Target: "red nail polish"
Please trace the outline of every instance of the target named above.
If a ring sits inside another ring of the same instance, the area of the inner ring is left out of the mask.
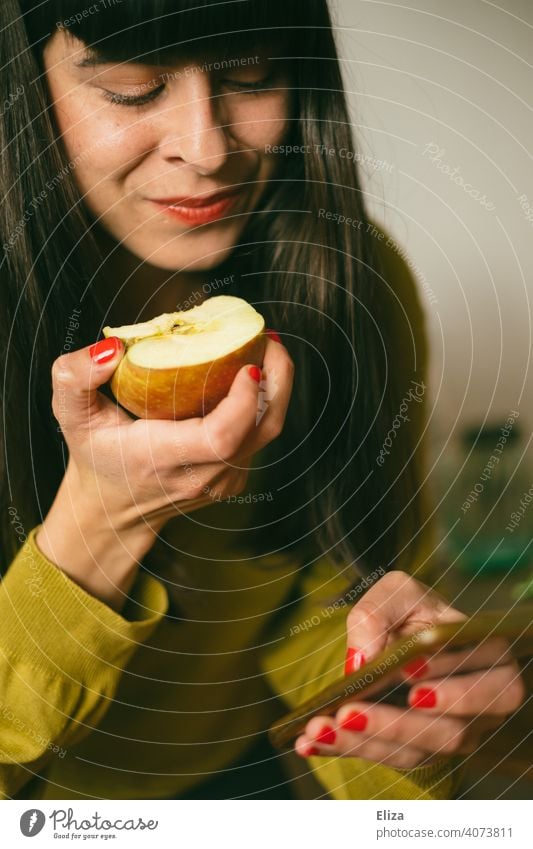
[[[332,727],[328,726],[324,726],[318,735],[315,736],[315,741],[319,743],[328,744],[334,744],[336,737],[336,732]]]
[[[364,713],[356,711],[352,711],[340,722],[342,729],[353,731],[363,731],[366,727],[368,723],[368,718]]]
[[[320,754],[319,749],[314,746],[310,746],[307,748],[302,752],[300,754],[301,757],[308,757]]]
[[[429,667],[428,662],[423,658],[419,657],[414,659],[403,666],[402,671],[412,678],[421,678],[425,676]]]
[[[361,650],[354,648],[348,648],[346,655],[344,670],[345,675],[348,675],[360,669],[366,662],[366,658],[364,654]]]
[[[266,333],[269,337],[270,338],[279,343],[283,343],[280,337],[277,333],[277,332],[271,329],[266,329]]]
[[[435,706],[437,701],[435,691],[431,688],[421,688],[414,693],[411,698],[411,706],[417,708],[430,708]]]
[[[248,372],[253,380],[255,380],[258,384],[261,380],[261,370],[258,366],[254,365],[248,367]]]
[[[113,359],[120,349],[121,343],[118,337],[112,337],[101,340],[89,347],[89,354],[95,364],[103,364]]]

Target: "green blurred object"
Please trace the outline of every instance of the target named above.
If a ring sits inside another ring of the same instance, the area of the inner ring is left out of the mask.
[[[529,578],[514,585],[511,591],[512,598],[516,599],[525,600],[529,598],[533,598],[533,574],[531,574]]]
[[[482,427],[469,428],[462,433],[460,443],[444,460],[446,494],[441,518],[446,525],[448,554],[462,571],[470,573],[495,573],[524,568],[533,562],[533,479],[523,455],[524,448],[517,420],[518,413],[512,413],[505,423]],[[532,578],[521,585],[529,587]]]

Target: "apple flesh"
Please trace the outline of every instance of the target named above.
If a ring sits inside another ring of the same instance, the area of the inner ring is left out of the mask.
[[[199,305],[188,310],[161,315],[149,321],[120,327],[104,327],[104,337],[116,336],[124,343],[126,351],[112,378],[111,389],[118,402],[127,410],[140,418],[177,420],[206,415],[226,396],[238,371],[247,363],[262,365],[266,341],[263,317],[243,299],[224,295],[209,298]]]

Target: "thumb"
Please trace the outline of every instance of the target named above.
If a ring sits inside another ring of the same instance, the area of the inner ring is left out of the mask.
[[[344,671],[346,675],[356,672],[369,661],[378,655],[386,648],[388,641],[388,632],[386,626],[378,612],[374,611],[371,605],[365,604],[361,601],[352,608],[347,619],[347,647]]]
[[[52,385],[53,389],[52,404],[53,413],[63,430],[69,430],[88,423],[92,418],[106,409],[115,408],[111,401],[96,390],[108,381],[121,360],[124,350],[122,342],[115,336],[99,341],[93,345],[59,357],[54,362],[52,368]]]
[[[449,621],[458,618],[462,618],[463,614],[453,610],[441,595],[404,572],[394,571],[385,575],[369,589],[361,600],[352,607],[347,618],[347,652],[345,666],[345,675],[355,672],[366,663],[376,657],[401,635],[407,635],[431,626],[441,619]]]

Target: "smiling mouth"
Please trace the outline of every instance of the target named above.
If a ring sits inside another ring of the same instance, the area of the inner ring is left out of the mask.
[[[185,223],[196,224],[206,224],[223,218],[234,204],[244,195],[244,188],[239,188],[235,190],[217,193],[201,199],[197,198],[171,199],[150,201],[164,214],[177,218]]]
[[[238,194],[242,192],[244,188],[240,187],[230,188],[205,196],[190,196],[154,199],[153,202],[169,207],[190,208],[196,208],[213,206],[216,203]]]

